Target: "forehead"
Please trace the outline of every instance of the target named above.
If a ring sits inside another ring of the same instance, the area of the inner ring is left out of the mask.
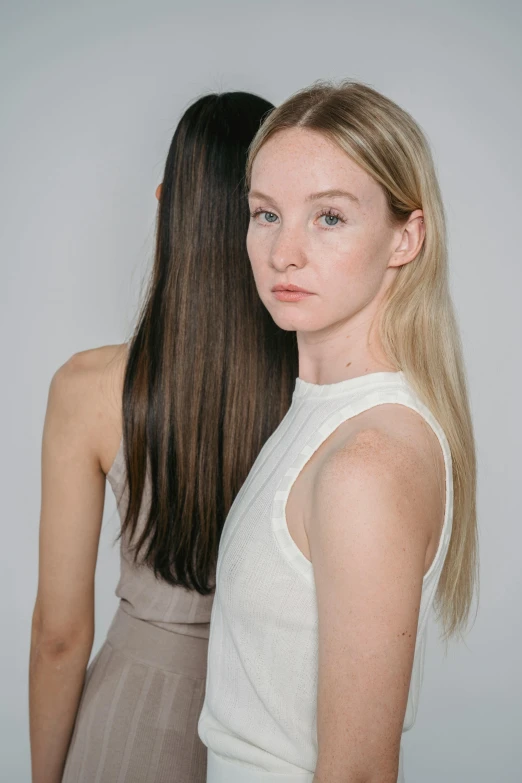
[[[277,131],[261,148],[253,162],[251,180],[251,188],[271,195],[276,192],[292,191],[295,195],[332,190],[350,190],[363,200],[374,195],[376,190],[380,190],[378,184],[335,143],[317,131],[301,128],[294,128]]]

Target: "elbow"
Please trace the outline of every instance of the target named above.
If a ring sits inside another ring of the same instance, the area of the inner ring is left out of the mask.
[[[82,623],[77,619],[69,623],[57,624],[56,622],[44,620],[37,606],[33,616],[31,636],[31,651],[36,658],[58,663],[72,657],[89,657],[94,639],[94,625],[91,619]]]
[[[88,657],[92,648],[92,641],[85,639],[41,634],[43,635],[33,635],[32,642],[32,649],[37,658],[56,662],[80,655],[83,653]]]

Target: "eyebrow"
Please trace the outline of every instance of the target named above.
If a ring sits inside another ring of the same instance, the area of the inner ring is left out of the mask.
[[[269,202],[271,204],[275,206],[275,201],[269,196],[259,191],[254,190],[249,192],[248,197],[251,198],[257,198],[263,201]]]
[[[360,205],[360,200],[353,194],[347,191],[342,190],[338,189],[331,189],[333,190],[328,190],[310,194],[306,200],[309,201],[313,201],[318,200],[322,198],[347,198],[355,203],[355,204]]]
[[[360,205],[360,200],[353,194],[347,191],[336,189],[332,189],[330,190],[322,191],[310,194],[305,200],[310,202],[318,200],[322,198],[347,198],[355,204]],[[252,198],[257,198],[266,201],[273,205],[277,204],[271,197],[259,191],[253,190],[248,195]]]

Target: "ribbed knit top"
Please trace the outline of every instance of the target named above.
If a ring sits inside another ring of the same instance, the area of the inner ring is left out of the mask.
[[[211,622],[206,698],[199,723],[199,735],[209,749],[209,783],[225,780],[264,781],[263,770],[285,776],[278,780],[312,780],[317,758],[318,615],[312,564],[295,544],[286,525],[285,508],[292,485],[311,456],[341,423],[377,405],[395,403],[417,411],[437,435],[444,456],[446,483],[445,516],[437,553],[423,581],[414,663],[403,731],[413,726],[417,712],[422,674],[426,627],[450,539],[453,508],[451,452],[441,427],[415,394],[402,373],[381,372],[329,385],[316,385],[298,379],[289,411],[260,453],[227,518],[221,539],[217,569],[217,584]]]
[[[120,543],[120,578],[116,591],[122,609],[135,618],[146,621],[156,626],[181,634],[203,638],[208,638],[213,595],[205,596],[178,586],[173,586],[155,577],[153,570],[147,566],[135,563],[128,537],[123,536]],[[124,520],[128,504],[128,496],[123,441],[107,477],[116,499],[120,520]],[[143,529],[150,497],[150,483],[146,481],[142,505],[138,520],[138,530]]]

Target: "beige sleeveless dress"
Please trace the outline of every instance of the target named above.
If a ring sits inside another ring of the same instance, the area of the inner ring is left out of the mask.
[[[104,644],[89,667],[64,772],[63,783],[204,783],[206,776],[206,749],[197,735],[197,724],[204,697],[210,615],[213,595],[206,597],[156,579],[151,569],[134,563],[126,540],[121,541],[121,576],[116,592],[121,602]],[[107,477],[116,497],[120,519],[124,518],[127,505],[126,480],[123,445],[119,451]]]

